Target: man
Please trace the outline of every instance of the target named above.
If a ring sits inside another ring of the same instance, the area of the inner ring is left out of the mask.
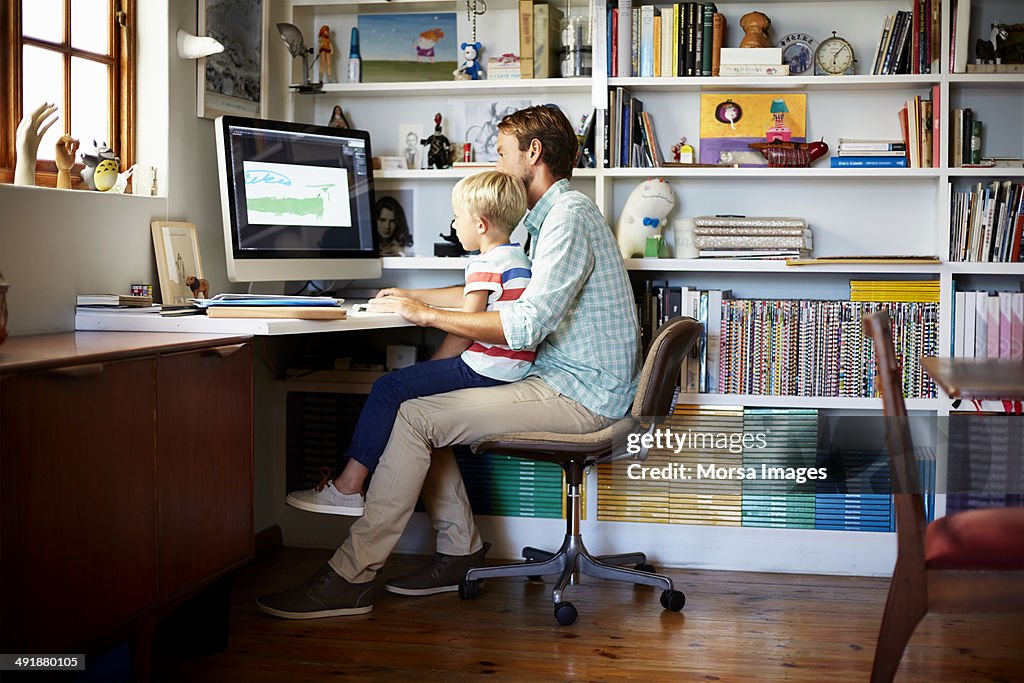
[[[611,229],[592,201],[568,185],[578,144],[571,124],[556,107],[535,106],[507,115],[499,125],[497,169],[521,178],[526,187],[529,212],[524,220],[531,240],[532,280],[520,298],[511,306],[498,311],[471,313],[433,308],[385,289],[373,304],[377,310],[394,311],[415,324],[518,350],[538,345],[534,368],[526,379],[503,386],[467,389],[403,402],[366,496],[364,515],[352,527],[348,538],[324,567],[306,583],[257,600],[260,610],[276,616],[297,619],[358,614],[372,611],[373,580],[400,538],[420,494],[437,534],[437,552],[431,562],[417,573],[387,582],[386,590],[403,595],[426,595],[455,590],[469,568],[482,565],[488,546],[481,541],[450,445],[471,443],[493,433],[520,431],[587,433],[599,430],[627,413],[637,387],[638,326],[628,278]]]

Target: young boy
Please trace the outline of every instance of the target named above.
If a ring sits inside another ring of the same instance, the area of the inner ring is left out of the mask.
[[[358,420],[350,446],[345,455],[349,459],[340,475],[331,481],[327,467],[322,481],[314,489],[289,493],[286,503],[299,509],[329,514],[358,516],[363,514],[363,485],[368,475],[373,472],[389,438],[399,407],[403,401],[467,388],[493,386],[523,379],[532,367],[535,350],[514,351],[507,348],[448,334],[430,361],[397,370],[376,380]],[[509,236],[526,212],[526,192],[522,180],[498,171],[487,171],[459,180],[452,192],[453,226],[464,250],[481,252],[466,265],[466,287],[418,290],[383,289],[377,297],[404,296],[432,306],[456,308],[469,312],[500,309],[517,300],[531,278],[530,262],[520,245],[509,242]]]

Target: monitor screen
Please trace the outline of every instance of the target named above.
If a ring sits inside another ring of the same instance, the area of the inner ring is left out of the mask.
[[[369,133],[362,131],[223,115],[215,121],[228,278],[234,281],[282,281],[371,278],[380,277],[380,259],[372,217],[374,194]]]

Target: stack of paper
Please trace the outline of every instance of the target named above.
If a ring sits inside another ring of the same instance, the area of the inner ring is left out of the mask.
[[[206,311],[208,317],[215,318],[286,318],[309,319],[344,319],[347,313],[340,305],[343,300],[321,296],[293,296],[238,294],[219,294],[209,299],[193,300],[194,305]]]

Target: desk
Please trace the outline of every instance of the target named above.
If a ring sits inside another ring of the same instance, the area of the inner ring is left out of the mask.
[[[1024,395],[1024,361],[1018,360],[987,358],[948,358],[924,357],[921,362],[925,371],[950,398],[973,400],[1020,400]]]
[[[340,332],[407,327],[414,326],[397,314],[388,313],[356,312],[347,306],[348,311],[346,320],[310,320],[254,318],[209,318],[205,315],[171,316],[161,316],[153,313],[113,312],[99,310],[77,311],[75,319],[75,329],[79,331],[117,331],[222,334],[241,334],[264,336]]]

